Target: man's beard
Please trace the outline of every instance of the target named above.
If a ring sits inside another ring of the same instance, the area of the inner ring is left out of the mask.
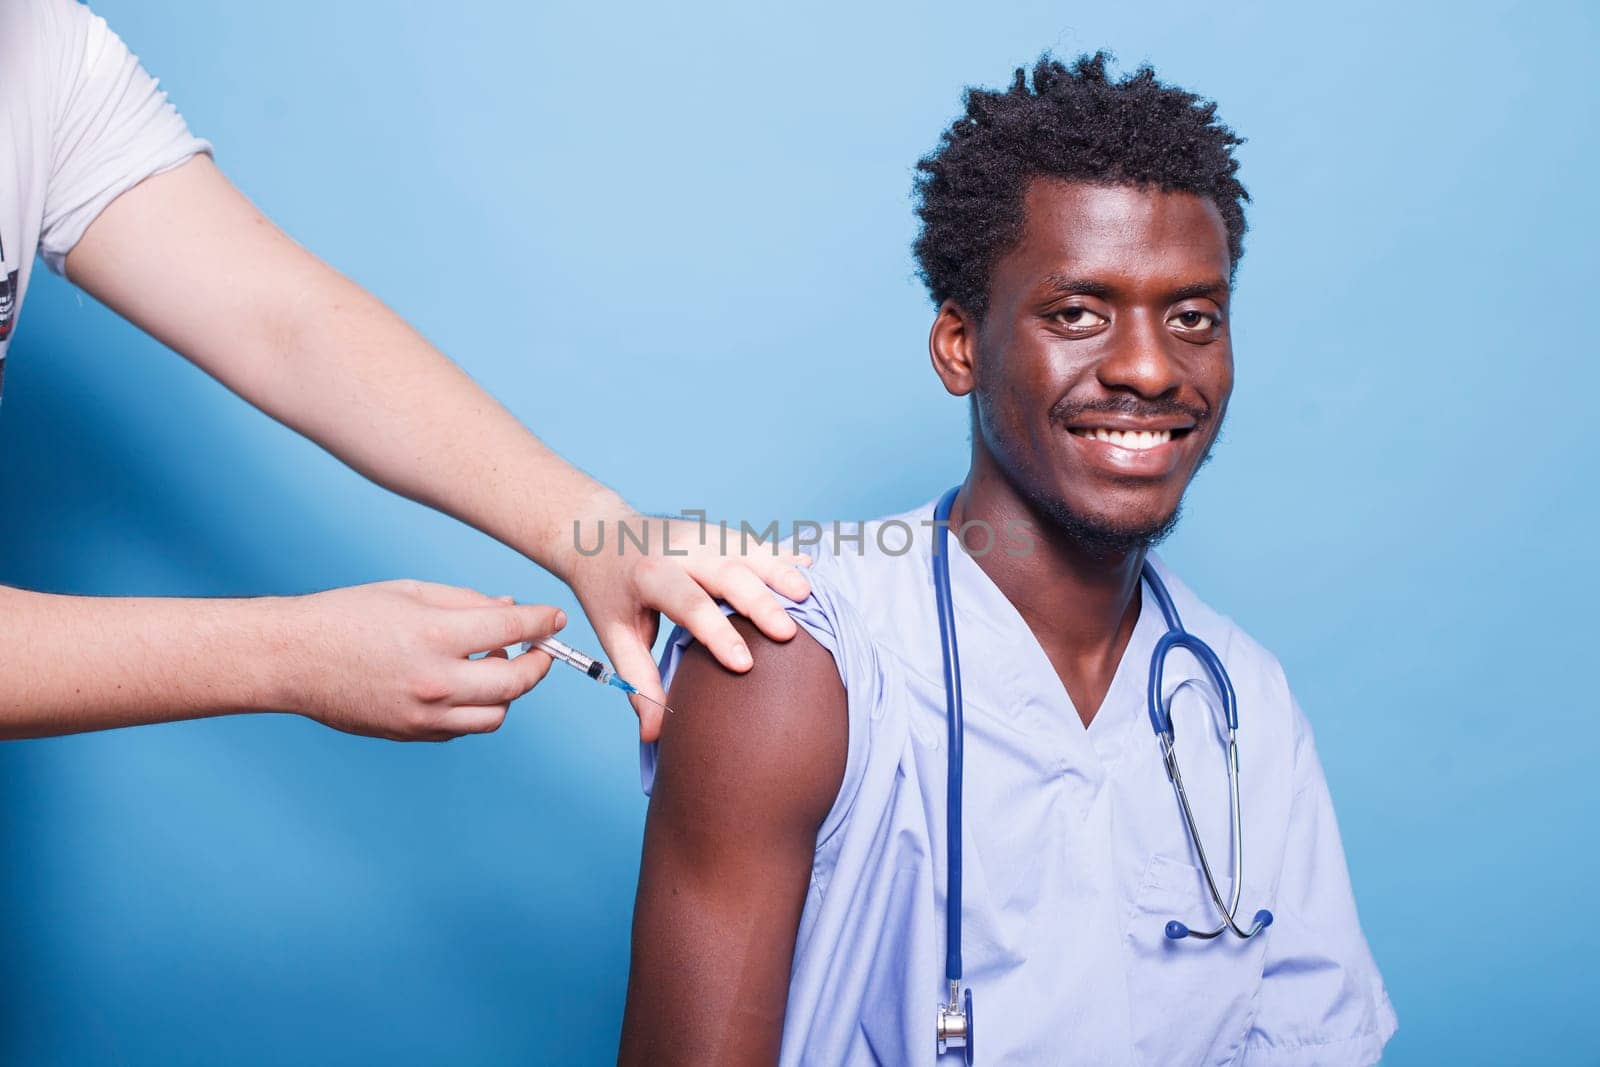
[[[1182,498],[1170,514],[1156,521],[1135,524],[1121,523],[1104,516],[1084,514],[1072,508],[1066,500],[1019,486],[1031,506],[1048,520],[1059,532],[1092,558],[1103,559],[1123,558],[1132,553],[1143,552],[1163,542],[1177,528],[1182,516]],[[1179,413],[1189,416],[1194,422],[1193,434],[1209,432],[1212,414],[1209,410],[1168,402],[1133,401],[1130,397],[1107,402],[1081,405],[1060,404],[1051,413],[1051,421],[1064,431],[1068,421],[1089,412],[1126,414],[1147,417]],[[1212,459],[1213,451],[1221,436],[1221,426],[1217,428],[1189,479],[1189,483]]]
[[[1062,499],[1045,494],[1025,491],[1032,508],[1047,518],[1057,531],[1091,558],[1100,559],[1123,558],[1133,553],[1145,551],[1165,540],[1178,525],[1182,514],[1182,503],[1160,522],[1130,525],[1117,523],[1103,516],[1081,514],[1073,509]]]

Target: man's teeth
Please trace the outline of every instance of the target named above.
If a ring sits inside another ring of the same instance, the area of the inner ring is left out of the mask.
[[[1169,442],[1171,438],[1171,430],[1152,431],[1127,431],[1103,428],[1093,429],[1073,429],[1072,433],[1132,450],[1147,450]]]

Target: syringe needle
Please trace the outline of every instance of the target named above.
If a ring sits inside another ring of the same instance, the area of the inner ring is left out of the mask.
[[[614,677],[613,683],[630,695],[639,697],[662,708],[669,714],[675,713],[671,707],[641,692],[634,685],[619,677]]]
[[[641,693],[636,690],[634,694],[651,703],[655,704],[659,707],[663,708],[666,713],[673,714],[673,709],[669,706],[663,703]]]

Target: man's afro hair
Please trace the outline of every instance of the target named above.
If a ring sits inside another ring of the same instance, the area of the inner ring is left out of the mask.
[[[921,229],[913,247],[921,275],[936,305],[950,299],[980,318],[986,309],[990,274],[995,263],[1020,240],[1024,221],[1024,195],[1031,179],[1046,177],[1108,185],[1127,185],[1193,193],[1213,200],[1225,224],[1232,264],[1238,265],[1246,226],[1243,207],[1249,196],[1237,178],[1233,149],[1243,140],[1217,120],[1215,104],[1182,89],[1161,83],[1148,65],[1116,81],[1107,73],[1108,53],[1081,56],[1069,67],[1045,54],[1029,73],[1018,67],[1008,90],[966,89],[964,114],[943,134],[938,148],[918,162],[915,193]]]

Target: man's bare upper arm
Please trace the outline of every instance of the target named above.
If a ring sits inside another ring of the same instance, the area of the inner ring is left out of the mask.
[[[771,643],[742,618],[735,623],[753,650],[756,666],[744,676],[725,671],[698,645],[687,652],[669,693],[675,712],[664,724],[647,824],[633,934],[633,953],[620,1059],[627,1063],[753,1063],[777,1059],[796,933],[808,886],[816,835],[841,786],[848,747],[847,699],[831,655],[803,631],[787,644]]]

